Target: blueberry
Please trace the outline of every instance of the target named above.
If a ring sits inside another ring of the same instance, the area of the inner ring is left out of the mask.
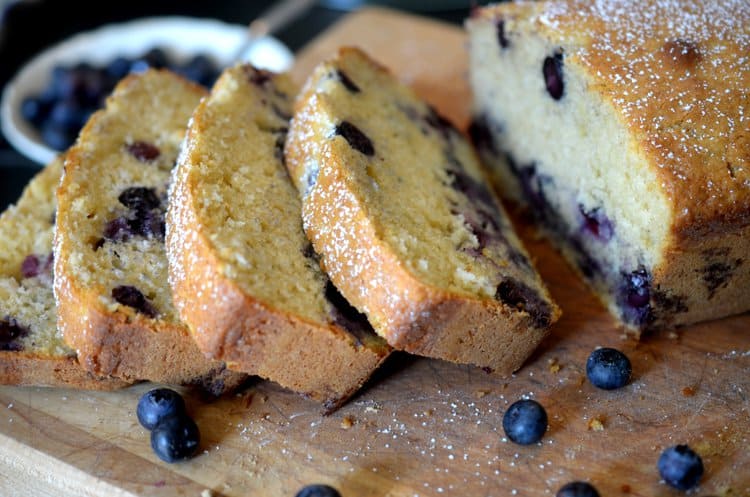
[[[509,46],[509,42],[506,36],[505,31],[505,25],[504,20],[500,19],[496,25],[496,33],[498,42],[501,48],[505,49]]]
[[[349,92],[354,93],[358,93],[362,90],[352,81],[348,75],[341,70],[337,68],[336,73],[339,80],[342,84]]]
[[[587,376],[590,382],[595,386],[602,389],[609,390],[620,388],[626,385],[630,378],[632,371],[631,364],[627,356],[618,350],[611,348],[600,348],[593,351],[587,360],[586,369]]]
[[[65,127],[60,126],[47,120],[42,126],[40,131],[42,139],[47,145],[56,150],[61,151],[65,150],[71,146],[75,141],[77,133]]]
[[[356,150],[367,156],[374,156],[374,148],[370,139],[358,128],[349,122],[347,121],[343,121],[338,125],[336,125],[335,134],[341,136],[346,139],[350,146]]]
[[[635,308],[641,308],[646,306],[649,304],[650,296],[650,277],[644,268],[642,267],[626,275],[625,274],[626,284],[626,298],[629,305]]]
[[[296,493],[294,497],[341,497],[341,494],[334,488],[330,486],[322,484],[316,484],[312,485],[309,485],[303,488]]]
[[[695,486],[699,481],[704,471],[703,463],[699,455],[686,445],[678,445],[668,448],[662,453],[658,460],[657,467],[660,474],[667,484],[679,490],[688,490]]]
[[[129,187],[124,189],[118,197],[119,202],[125,206],[135,211],[145,211],[157,208],[160,206],[160,201],[153,188],[145,187]]]
[[[157,47],[158,48],[153,48],[135,60],[131,67],[131,71],[137,72],[141,72],[149,68],[161,69],[167,67],[169,62],[166,54],[164,50]]]
[[[191,418],[186,415],[165,416],[151,431],[151,446],[154,452],[158,457],[166,462],[172,463],[187,459],[191,457],[198,451],[200,440],[200,435],[199,430],[196,424]]]
[[[112,81],[118,81],[124,77],[131,71],[132,61],[122,56],[119,56],[114,59],[106,66],[105,71],[106,73]]]
[[[564,92],[564,85],[562,69],[563,69],[563,57],[562,53],[558,51],[553,56],[549,56],[544,59],[543,66],[543,74],[547,91],[554,100],[560,100]]]
[[[112,298],[120,304],[130,307],[143,314],[154,319],[158,315],[157,311],[144,295],[136,287],[123,285],[114,288],[111,293]]]
[[[63,99],[74,99],[82,94],[85,83],[84,75],[82,70],[60,66],[56,66],[53,70],[50,84],[52,91],[56,98]]]
[[[208,56],[200,54],[193,57],[183,66],[175,69],[177,72],[188,79],[205,86],[210,87],[216,78],[217,72],[216,67]]]
[[[31,254],[24,258],[21,265],[21,273],[24,279],[38,276],[45,273],[51,273],[53,264],[53,255],[51,252],[49,255],[39,256]]]
[[[590,484],[586,482],[576,481],[566,484],[558,490],[555,497],[600,497],[600,495],[596,489]]]
[[[136,234],[131,227],[128,219],[124,217],[118,217],[111,220],[106,223],[103,233],[105,239],[116,241],[127,241],[132,236]]]
[[[583,228],[590,233],[597,239],[603,242],[608,242],[613,237],[613,227],[612,223],[607,216],[603,213],[601,209],[597,207],[589,211],[586,211],[583,205],[579,204],[579,211],[583,218]]]
[[[61,128],[67,129],[72,132],[77,132],[84,125],[90,114],[77,100],[70,99],[60,100],[53,105],[49,115],[49,121]]]
[[[0,351],[19,351],[23,350],[23,347],[19,340],[29,334],[30,330],[26,327],[21,325],[13,318],[7,316],[0,320]]]
[[[503,428],[507,437],[512,441],[518,444],[525,445],[533,444],[540,441],[547,429],[548,421],[546,410],[538,402],[529,399],[527,400],[520,400],[511,405],[505,413],[503,417]]]
[[[510,306],[524,311],[529,314],[535,327],[540,328],[545,328],[551,324],[552,310],[550,306],[539,294],[539,293],[524,283],[512,277],[508,277],[499,284],[496,290],[495,298]]]
[[[170,416],[187,416],[184,400],[178,392],[167,388],[151,389],[140,397],[137,407],[137,416],[140,423],[146,429],[151,430],[163,419]]]
[[[129,221],[129,226],[133,232],[144,237],[153,237],[159,240],[164,240],[165,234],[165,222],[163,213],[158,210],[154,210],[150,211],[136,211],[135,218]]]
[[[40,125],[48,115],[51,107],[51,103],[47,101],[40,96],[31,96],[33,97],[28,97],[23,100],[21,106],[21,114],[24,119],[36,126]]]
[[[142,141],[136,141],[125,146],[126,150],[135,158],[142,162],[149,162],[158,158],[160,154],[160,149],[154,145],[150,143]]]

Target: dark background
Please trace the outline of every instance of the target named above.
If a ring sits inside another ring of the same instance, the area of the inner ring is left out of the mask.
[[[175,15],[214,18],[227,22],[246,25],[275,2],[271,1],[212,0],[208,1],[150,0],[130,0],[123,2],[86,2],[51,0],[43,0],[14,2],[2,8],[0,39],[0,91],[22,65],[40,51],[78,32],[90,30],[106,24],[130,20],[141,17]],[[295,52],[318,34],[348,12],[334,6],[346,4],[347,9],[358,2],[351,0],[326,0],[319,3],[296,21],[277,32],[275,36]],[[0,211],[18,198],[23,187],[40,167],[15,151],[0,133]],[[420,2],[391,0],[389,6],[411,11],[460,25],[468,15],[471,7],[479,2],[468,0],[424,1]]]

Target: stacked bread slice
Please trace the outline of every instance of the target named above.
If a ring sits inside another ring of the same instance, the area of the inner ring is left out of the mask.
[[[288,169],[301,194],[304,227],[334,284],[353,305],[366,314],[376,331],[394,347],[418,354],[493,369],[506,376],[520,367],[560,314],[515,234],[505,212],[485,180],[480,164],[464,136],[404,84],[358,49],[344,48],[332,59],[315,68],[298,100],[286,151]]]
[[[0,217],[0,384],[70,387],[103,390],[113,389],[128,385],[126,381],[107,376],[97,376],[82,368],[73,349],[66,345],[56,326],[57,314],[53,292],[53,234],[56,210],[55,190],[62,172],[62,158],[58,158],[35,176],[27,186],[18,202],[6,210]]]
[[[181,318],[189,325],[198,344],[208,355],[227,362],[231,368],[266,377],[323,403],[328,410],[335,407],[359,389],[389,353],[389,346],[373,332],[365,318],[349,306],[323,272],[302,230],[300,201],[284,167],[282,153],[297,88],[286,75],[276,75],[245,65],[225,70],[208,97],[195,109],[173,179],[167,221],[167,247],[172,287]]]
[[[57,334],[61,352],[84,376],[112,378],[107,386],[142,380],[181,384],[199,384],[217,394],[236,388],[249,373],[271,379],[333,409],[359,390],[393,348],[474,365],[509,374],[519,368],[559,315],[461,133],[362,52],[348,48],[315,71],[293,110],[297,89],[290,79],[245,65],[227,69],[209,94],[169,72],[153,70],[124,79],[67,153],[56,197],[50,193],[60,174],[60,163],[51,165],[28,189],[34,193],[43,180],[46,210],[35,213],[44,223],[32,226],[31,246],[15,250],[15,261],[4,265],[17,287],[44,280],[48,293],[29,296],[45,312],[48,333]],[[22,313],[8,310],[3,329],[17,348]],[[49,252],[56,199],[54,258]],[[30,271],[34,262],[35,276],[23,279],[19,264]],[[24,220],[7,219],[16,230]],[[53,265],[55,308],[51,290]]]

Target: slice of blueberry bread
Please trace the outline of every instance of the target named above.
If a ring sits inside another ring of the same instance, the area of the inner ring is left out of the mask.
[[[500,205],[487,184],[474,153],[461,132],[359,49],[343,48],[337,57],[317,67],[307,82],[297,102],[285,151],[288,169],[302,197],[304,228],[333,283],[354,306],[366,314],[376,331],[394,347],[422,355],[487,367],[506,375],[519,368],[560,314],[529,260]]]
[[[62,159],[56,159],[32,179],[16,204],[9,207],[0,217],[0,384],[64,387],[105,390],[118,388],[129,384],[119,379],[94,376],[78,364],[75,351],[65,344],[56,326],[57,314],[53,295],[52,244],[56,206],[55,189],[62,173]]]
[[[525,203],[614,316],[637,335],[644,329],[670,327],[750,310],[750,132],[746,115],[750,97],[750,3],[708,0],[642,1],[634,9],[616,0],[595,1],[565,0],[552,2],[516,2],[480,9],[466,22],[470,37],[470,78],[474,93],[472,137],[483,158],[493,167],[505,196]]]
[[[168,182],[191,113],[205,93],[202,89],[166,71],[149,71],[123,79],[107,101],[106,108],[92,116],[66,157],[64,174],[57,192],[58,207],[55,242],[55,292],[59,313],[59,324],[66,342],[76,350],[80,360],[92,373],[178,384],[198,384],[217,394],[238,384],[244,375],[228,371],[223,362],[206,359],[191,338],[186,326],[179,320],[168,284],[167,258],[164,243]]]
[[[333,408],[354,393],[388,355],[389,346],[373,332],[366,319],[350,307],[324,275],[302,229],[300,200],[283,164],[283,149],[297,89],[287,75],[277,75],[245,65],[226,70],[193,114],[172,181],[167,219],[167,251],[175,303],[183,320],[189,325],[200,348],[210,356],[227,362],[230,368],[268,378]]]

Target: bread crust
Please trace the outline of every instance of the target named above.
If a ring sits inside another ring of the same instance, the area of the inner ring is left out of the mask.
[[[75,357],[56,357],[15,352],[1,351],[0,356],[0,383],[6,385],[72,388],[91,390],[108,391],[119,389],[127,386],[131,383],[122,379],[94,375],[88,372],[80,365]]]

